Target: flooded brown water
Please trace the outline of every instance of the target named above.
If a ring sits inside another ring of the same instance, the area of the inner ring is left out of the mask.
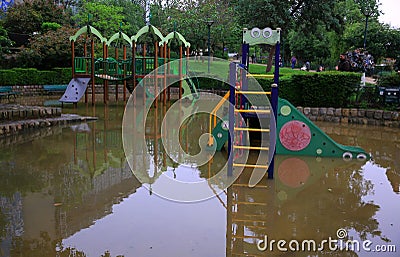
[[[320,127],[339,143],[361,146],[373,155],[373,160],[366,162],[286,156],[277,156],[273,180],[264,180],[255,188],[246,187],[249,172],[245,171],[235,183],[224,192],[208,200],[192,203],[181,203],[163,199],[147,189],[157,182],[159,173],[150,171],[155,164],[175,178],[205,178],[226,162],[226,152],[217,153],[212,164],[196,168],[173,164],[167,161],[158,137],[152,130],[147,131],[146,147],[154,159],[148,160],[139,154],[138,169],[148,170],[148,176],[139,180],[132,173],[126,161],[123,148],[121,126],[124,108],[123,103],[105,108],[99,105],[94,108],[82,105],[76,110],[66,108],[64,112],[75,112],[79,114],[99,117],[98,121],[77,126],[61,128],[53,128],[42,137],[35,136],[32,140],[9,146],[0,147],[0,256],[194,256],[202,257],[237,256],[400,256],[400,130],[381,127],[361,126],[347,126],[329,123],[317,123]],[[207,130],[206,118],[196,119],[181,132],[182,147],[194,152],[198,151],[198,137]],[[337,241],[339,232],[348,234],[342,241]],[[267,239],[268,247],[263,251],[261,241]],[[353,240],[353,244],[346,248],[347,240]],[[316,249],[312,249],[312,241],[316,242]],[[355,242],[360,242],[359,250]]]

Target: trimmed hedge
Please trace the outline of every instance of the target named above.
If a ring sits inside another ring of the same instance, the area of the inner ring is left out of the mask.
[[[0,70],[0,85],[33,85],[56,84],[68,84],[71,79],[72,69],[70,68],[56,68],[49,71],[44,71],[38,70],[34,68],[14,68],[12,69],[4,70]]]
[[[361,74],[357,73],[342,72],[338,72],[308,73],[304,75],[293,75],[289,84],[289,89],[287,85],[286,94],[292,93],[290,89],[294,87],[293,89],[296,93],[296,95],[290,95],[295,99],[291,99],[295,105],[313,107],[348,107],[350,104],[350,99],[359,87],[361,79]],[[285,90],[282,90],[282,97],[285,97]],[[283,84],[281,88],[285,88]]]
[[[351,98],[359,87],[361,79],[361,73],[331,71],[333,72],[305,72],[302,74],[294,74],[290,76],[284,76],[280,77],[279,92],[280,97],[284,98],[291,102],[294,106],[321,107],[332,107],[336,108],[341,107],[348,107],[351,103]],[[200,89],[216,89],[227,90],[229,89],[228,85],[219,81],[207,78],[198,78]],[[273,79],[268,78],[257,78],[258,83],[260,84],[265,91],[269,91],[273,83]]]
[[[15,85],[17,82],[17,72],[16,72],[13,70],[0,70],[0,85]]]
[[[391,74],[386,74],[382,76],[379,77],[378,82],[378,86],[385,87],[400,87],[400,74],[398,73],[389,73]]]

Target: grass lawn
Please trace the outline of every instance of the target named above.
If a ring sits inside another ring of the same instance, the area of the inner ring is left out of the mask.
[[[213,60],[215,61],[210,62],[210,73],[214,75],[220,75],[225,78],[229,72],[229,62],[227,61]],[[202,73],[208,73],[208,63],[206,59],[204,62],[198,61],[190,61],[189,65],[189,69],[191,72]],[[249,69],[250,74],[274,74],[274,65],[269,73],[265,73],[266,67],[267,66],[259,64],[250,64]],[[296,69],[294,70],[284,67],[286,68],[280,68],[280,75],[282,76],[298,74],[304,74],[307,72]]]
[[[249,68],[249,72],[253,74],[273,74],[275,69],[275,66],[272,67],[271,71],[267,73],[265,72],[266,68],[266,66],[265,65],[257,64],[250,64]],[[279,72],[281,76],[299,74],[303,74],[307,72],[296,69],[294,70],[290,68],[289,68],[284,67],[279,69]]]

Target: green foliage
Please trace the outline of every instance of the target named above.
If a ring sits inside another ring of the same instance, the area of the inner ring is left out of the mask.
[[[8,53],[9,51],[9,49],[7,49],[13,45],[13,42],[9,39],[8,34],[8,32],[4,29],[2,25],[0,25],[0,55],[2,55],[4,53]]]
[[[161,31],[165,33],[173,31],[175,29],[181,33],[191,44],[191,49],[207,49],[208,33],[208,27],[206,21],[214,21],[210,27],[211,47],[214,52],[221,51],[226,47],[232,52],[238,51],[241,41],[241,27],[238,22],[235,7],[225,1],[207,0],[200,3],[192,1],[172,1],[167,3],[169,8],[160,7],[161,2],[157,5],[152,6],[151,10],[153,17],[151,20],[152,24],[161,28]]]
[[[68,84],[71,79],[71,75],[72,73],[71,68],[60,68],[49,70],[41,71],[34,68],[30,68],[26,69],[22,68],[15,68],[10,70],[0,70],[0,85],[33,85],[56,84]]]
[[[69,27],[65,26],[55,30],[50,30],[43,34],[37,35],[33,37],[30,41],[30,48],[25,48],[17,55],[16,60],[16,64],[20,67],[35,67],[41,69],[50,69],[54,67],[71,67],[71,47],[69,39],[69,36],[74,34],[75,30]]]
[[[57,76],[57,80],[53,83],[58,84],[68,84],[72,77],[72,68],[53,68],[52,70],[56,72]]]
[[[55,31],[60,28],[63,27],[59,24],[54,22],[44,22],[41,27],[42,31],[47,31],[51,30]]]
[[[17,73],[17,77],[16,82],[17,85],[35,85],[40,83],[40,76],[38,70],[35,68],[26,68],[28,69],[20,68],[14,68],[13,70]]]
[[[321,64],[326,65],[330,53],[328,47],[329,43],[326,29],[321,25],[316,25],[316,33],[307,36],[301,28],[295,30],[291,30],[288,35],[288,39],[291,49],[295,54],[299,62],[304,63],[307,61],[321,65]]]
[[[58,7],[58,6],[54,4],[54,1],[48,0],[29,0],[13,5],[9,10],[3,21],[4,22],[4,26],[9,32],[25,34],[31,34],[34,32],[40,32],[43,22],[52,22],[60,24],[64,24],[69,21],[69,19],[62,7]]]
[[[315,21],[320,21],[328,28],[336,29],[342,18],[343,18],[339,13],[335,12],[335,6],[337,1],[325,0],[293,1],[280,1],[266,0],[244,1],[237,0],[233,2],[236,6],[237,14],[239,17],[239,23],[249,28],[256,27],[262,28],[267,27],[275,28],[280,26],[285,32],[292,28],[296,28],[300,27],[305,28],[307,32],[312,33],[315,29]]]
[[[12,70],[0,70],[0,85],[15,85],[17,82],[17,77],[18,75],[16,71]]]
[[[355,91],[360,83],[361,75],[357,73],[333,72],[323,72],[319,73],[306,73],[303,75],[294,75],[287,81],[280,85],[280,96],[289,100],[295,105],[311,107],[345,107],[349,105],[349,98]]]
[[[73,20],[78,24],[79,27],[87,26],[89,18],[89,24],[99,30],[102,35],[107,38],[118,32],[120,28],[120,24],[122,23],[122,31],[125,31],[127,27],[124,22],[123,7],[113,5],[106,1],[84,1],[82,5],[77,14],[73,16]]]
[[[391,73],[379,77],[378,82],[378,86],[385,87],[400,87],[400,74],[398,73]]]

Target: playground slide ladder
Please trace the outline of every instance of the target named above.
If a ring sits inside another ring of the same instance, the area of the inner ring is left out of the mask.
[[[234,156],[229,166],[233,167],[259,169],[267,170],[269,166],[268,159],[268,154],[270,150],[266,143],[262,144],[261,140],[256,144],[252,142],[249,137],[249,133],[257,133],[264,134],[264,137],[259,137],[262,139],[269,138],[268,134],[270,133],[270,129],[265,126],[256,127],[250,120],[252,118],[258,117],[261,123],[270,125],[271,110],[262,103],[258,103],[257,106],[250,106],[241,102],[243,98],[249,99],[252,97],[271,95],[271,92],[245,90],[240,86],[234,90],[234,97],[235,101],[233,113],[233,117],[230,118],[231,115],[225,115],[223,119],[217,122],[217,113],[223,105],[230,97],[230,92],[227,92],[210,114],[209,121],[209,131],[210,135],[208,143],[208,147],[215,147],[217,151],[221,150],[228,139],[229,135],[228,131],[229,127],[229,122],[233,121],[234,125],[233,130],[232,148]],[[252,163],[248,163],[246,159],[242,158],[244,151],[258,151],[263,162]],[[245,117],[245,122],[240,118]],[[267,121],[263,121],[263,119],[267,119]]]
[[[268,154],[270,150],[269,145],[262,141],[267,138],[269,139],[270,128],[269,130],[271,110],[262,103],[257,103],[257,106],[250,106],[246,101],[254,97],[270,95],[270,92],[245,90],[239,82],[240,88],[235,88],[235,103],[233,113],[234,113],[233,136],[232,144],[233,157],[231,160],[231,167],[258,169],[259,170],[267,170],[269,166]],[[244,151],[258,151],[260,156],[256,162],[254,160],[249,163],[248,158],[242,158]],[[251,133],[257,133],[261,136],[258,142],[253,142],[254,140],[249,138]],[[255,118],[261,123],[256,125],[250,121]],[[247,99],[244,104],[242,103],[243,99]],[[245,122],[240,118],[244,116]],[[252,99],[250,102],[255,103]],[[268,123],[268,127],[264,126]]]

